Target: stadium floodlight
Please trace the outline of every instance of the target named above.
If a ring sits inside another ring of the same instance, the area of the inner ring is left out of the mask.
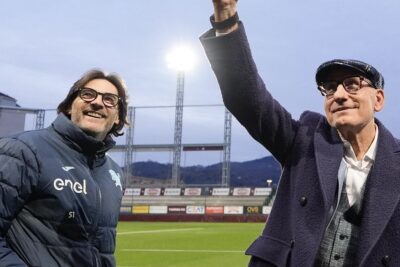
[[[182,45],[178,45],[171,50],[166,56],[168,67],[175,70],[179,72],[184,72],[189,71],[194,67],[195,63],[195,54],[194,54],[192,49],[188,46],[181,44]]]
[[[178,186],[180,185],[180,164],[182,148],[182,132],[183,110],[184,90],[185,76],[185,72],[189,71],[194,67],[195,59],[194,53],[192,51],[188,46],[184,45],[178,45],[168,53],[166,58],[167,60],[168,67],[177,71],[177,83],[176,106],[175,119],[174,142],[174,154],[173,159],[172,178],[171,184]]]

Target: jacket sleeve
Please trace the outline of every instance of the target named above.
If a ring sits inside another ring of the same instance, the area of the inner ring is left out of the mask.
[[[243,25],[241,22],[238,29],[228,34],[216,37],[213,29],[200,36],[200,40],[204,48],[218,81],[222,93],[224,104],[228,109],[248,131],[254,139],[260,143],[270,151],[282,165],[293,142],[298,126],[298,122],[292,119],[291,114],[284,109],[271,95],[266,89],[265,85],[258,73],[257,68],[253,60]]]
[[[4,138],[0,140],[0,266],[9,266],[18,267],[26,265],[8,245],[6,237],[8,229],[10,228],[12,221],[17,215],[29,197],[32,191],[37,182],[38,165],[34,153],[22,142],[12,138]]]

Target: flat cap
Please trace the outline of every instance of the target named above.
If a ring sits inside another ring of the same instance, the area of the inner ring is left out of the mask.
[[[384,89],[384,79],[381,73],[371,65],[364,62],[358,60],[348,59],[333,59],[335,60],[328,61],[320,65],[317,70],[316,75],[316,79],[317,85],[325,81],[329,81],[330,77],[334,71],[345,71],[354,74],[358,74],[366,78],[372,82],[372,84],[375,88],[379,88]]]

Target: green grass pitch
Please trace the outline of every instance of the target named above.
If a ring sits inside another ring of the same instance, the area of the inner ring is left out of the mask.
[[[183,222],[179,223],[157,222],[120,222],[118,226],[116,256],[118,267],[220,267],[224,266],[233,267],[238,267],[247,266],[250,257],[244,255],[245,250],[257,236],[261,234],[264,223],[189,223]]]

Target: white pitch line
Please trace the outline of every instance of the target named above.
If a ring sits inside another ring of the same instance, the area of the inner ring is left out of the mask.
[[[244,253],[244,251],[238,250],[188,250],[168,249],[122,249],[119,251],[134,252],[175,252],[194,253]]]
[[[138,234],[143,234],[154,233],[171,232],[189,231],[199,230],[203,230],[203,228],[181,228],[179,229],[172,229],[154,230],[148,230],[140,231],[122,232],[117,232],[117,235],[121,235]]]

